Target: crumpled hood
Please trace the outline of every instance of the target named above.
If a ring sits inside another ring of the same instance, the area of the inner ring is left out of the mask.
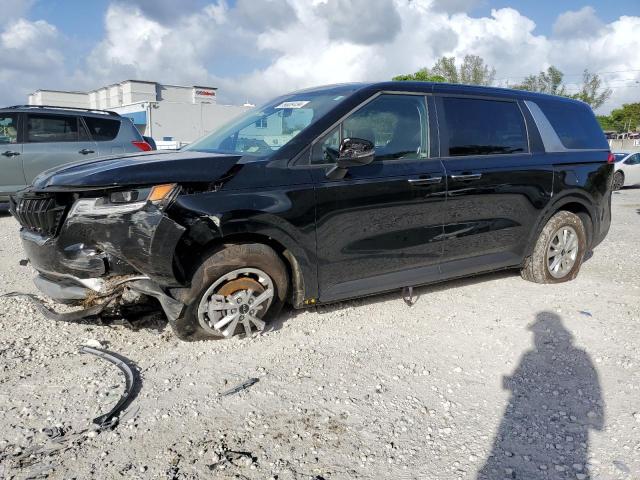
[[[217,180],[242,158],[241,156],[191,151],[163,152],[154,151],[146,153],[106,157],[62,165],[44,172],[34,179],[33,187],[38,190],[59,187],[65,189],[69,187],[101,187],[172,183],[191,183],[212,182]]]

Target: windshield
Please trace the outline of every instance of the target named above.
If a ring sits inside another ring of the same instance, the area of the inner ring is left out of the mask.
[[[616,153],[614,154],[615,160],[615,162],[618,162],[624,159],[624,158],[629,155],[626,153]]]
[[[208,135],[188,146],[184,149],[219,153],[244,154],[260,156],[265,156],[275,152],[290,141],[303,130],[346,98],[359,87],[350,85],[312,92],[301,92],[279,98],[261,107],[250,110]]]

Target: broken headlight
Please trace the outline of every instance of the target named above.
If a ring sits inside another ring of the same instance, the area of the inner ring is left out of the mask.
[[[103,197],[93,198],[81,198],[76,201],[69,212],[69,217],[78,216],[97,216],[127,213],[134,212],[141,209],[149,202],[161,208],[174,198],[177,188],[176,184],[164,184],[150,187],[135,189],[114,191]]]

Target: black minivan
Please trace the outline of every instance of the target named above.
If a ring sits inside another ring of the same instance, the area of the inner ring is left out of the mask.
[[[177,152],[152,152],[73,163],[41,174],[29,188],[12,197],[11,210],[22,226],[21,237],[29,259],[39,273],[35,281],[40,290],[54,299],[122,307],[157,298],[178,336],[184,339],[227,337],[265,327],[287,301],[296,308],[358,297],[500,269],[519,268],[524,279],[541,283],[558,283],[576,278],[585,254],[602,241],[609,228],[613,159],[607,142],[589,106],[567,98],[503,89],[420,82],[388,82],[371,84],[344,84],[310,89],[277,98]]]

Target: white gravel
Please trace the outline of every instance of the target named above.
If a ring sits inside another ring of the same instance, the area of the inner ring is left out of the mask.
[[[574,282],[555,286],[533,284],[521,280],[517,272],[503,272],[417,289],[418,301],[412,308],[405,305],[399,292],[305,311],[290,312],[270,331],[254,338],[183,344],[161,323],[134,330],[124,326],[55,323],[40,316],[25,298],[0,298],[0,478],[214,478],[338,479],[349,478],[504,479],[637,479],[640,472],[640,188],[614,193],[612,230]],[[133,360],[141,370],[142,388],[132,406],[140,411],[111,431],[74,436],[74,432],[87,428],[94,417],[109,410],[122,392],[123,378],[116,368],[96,357],[78,354],[78,345],[96,342]],[[22,254],[15,220],[0,216],[0,293],[17,290],[34,293],[31,268],[18,266]],[[32,446],[51,445],[41,430],[54,425],[68,429],[66,447],[48,455],[19,456]],[[239,395],[218,398],[218,393],[254,376],[261,380]]]

